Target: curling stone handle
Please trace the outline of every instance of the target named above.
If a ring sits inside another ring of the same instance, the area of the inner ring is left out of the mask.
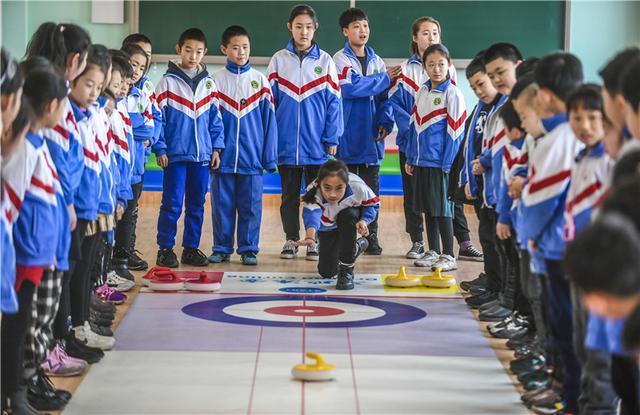
[[[437,279],[442,279],[441,270],[441,268],[440,267],[436,267],[434,271],[433,277]]]
[[[325,364],[323,357],[317,353],[313,352],[307,352],[306,355],[307,357],[316,361],[315,364],[315,366],[324,366]]]

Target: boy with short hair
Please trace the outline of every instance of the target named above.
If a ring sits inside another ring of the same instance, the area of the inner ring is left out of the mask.
[[[638,58],[629,66],[621,80],[622,88],[621,87],[625,102],[625,122],[631,134],[636,140],[640,140],[640,58]]]
[[[383,61],[367,43],[369,36],[369,25],[368,18],[364,11],[356,8],[351,8],[340,14],[339,23],[343,34],[347,39],[345,47],[336,53],[333,57],[337,67],[343,101],[344,121],[344,132],[340,139],[337,154],[337,158],[345,162],[351,172],[357,174],[379,196],[379,171],[381,162],[384,156],[384,138],[391,132],[394,123],[391,104],[387,99],[387,93],[393,79],[400,75],[401,69],[399,65],[387,70]],[[382,251],[377,238],[377,218],[369,226],[369,245],[365,253],[372,255],[380,255]]]
[[[200,29],[190,28],[181,34],[175,51],[181,56],[178,62],[169,62],[168,69],[156,89],[156,94],[162,114],[163,126],[157,143],[154,147],[158,163],[164,169],[162,202],[159,215],[157,241],[159,248],[156,264],[160,266],[177,267],[179,263],[173,250],[178,220],[182,212],[183,198],[185,202],[185,221],[181,262],[188,265],[203,266],[208,264],[207,256],[198,249],[203,222],[204,206],[209,180],[209,170],[216,170],[220,164],[220,154],[224,146],[224,128],[218,108],[217,87],[205,67],[201,62],[207,51],[206,37]]]
[[[465,158],[465,162],[460,174],[460,187],[464,187],[467,199],[474,200],[474,208],[479,221],[478,233],[484,256],[484,276],[467,283],[461,283],[461,288],[473,294],[480,294],[487,291],[487,281],[499,281],[500,264],[493,237],[495,231],[494,220],[488,220],[489,215],[493,216],[493,211],[485,205],[482,198],[484,185],[482,175],[474,175],[472,171],[472,161],[481,155],[486,120],[493,111],[501,96],[491,82],[485,71],[483,61],[484,51],[481,51],[469,64],[466,69],[466,76],[471,87],[479,100],[467,120],[465,128],[466,136],[463,152]],[[494,286],[492,290],[499,290],[499,286]]]
[[[540,89],[536,97],[536,107],[542,119],[543,128],[548,133],[537,141],[535,151],[530,157],[530,175],[522,193],[524,229],[526,239],[531,250],[540,250],[545,262],[548,280],[549,315],[551,316],[551,337],[559,355],[557,365],[563,373],[563,398],[568,412],[577,410],[579,390],[580,368],[573,346],[573,329],[570,293],[563,266],[563,261],[565,243],[563,238],[564,214],[565,203],[571,178],[571,168],[574,160],[582,146],[576,138],[567,120],[566,106],[565,101],[570,92],[580,84],[583,78],[582,65],[578,58],[568,53],[553,53],[543,57],[534,71],[534,78]]]
[[[225,150],[221,156],[220,167],[211,177],[211,194],[214,243],[209,261],[213,263],[228,262],[233,249],[237,214],[237,251],[245,265],[256,265],[262,212],[263,170],[273,173],[276,169],[277,151],[277,129],[273,98],[269,82],[264,75],[250,66],[250,36],[242,26],[230,26],[222,33],[221,52],[227,56],[227,66],[213,75],[220,99],[220,109],[225,131]]]

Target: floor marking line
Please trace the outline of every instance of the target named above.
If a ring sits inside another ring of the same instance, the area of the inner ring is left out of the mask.
[[[302,314],[302,364],[306,363],[305,362],[306,348],[306,316]],[[305,381],[301,381],[301,414],[304,415],[305,413]],[[303,296],[303,306],[306,306],[306,296]]]
[[[360,415],[361,412],[360,409],[359,397],[357,387],[355,371],[353,358],[352,347],[350,332],[349,328],[347,326],[346,330],[348,345],[350,362],[352,375],[352,379],[354,390],[356,409],[356,414]]]
[[[349,298],[381,298],[414,299],[424,299],[447,300],[458,300],[465,298],[461,295],[454,295],[445,297],[431,296],[407,296],[373,295],[342,295],[336,294],[318,293],[309,297],[334,297],[338,298],[342,297]],[[246,293],[240,292],[216,292],[215,295],[232,295],[255,296],[300,296],[300,293],[254,293],[250,292]],[[157,294],[161,295],[172,294],[185,294],[198,295],[203,293],[191,292],[143,292],[143,294]]]
[[[256,380],[259,361],[259,357],[261,349],[261,345],[264,327],[262,325],[260,328],[258,342],[256,355],[253,374],[252,383],[250,392],[249,403],[247,413],[249,415],[252,413],[252,404],[254,395]]]

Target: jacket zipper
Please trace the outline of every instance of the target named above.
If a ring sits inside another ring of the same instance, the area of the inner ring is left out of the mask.
[[[239,87],[240,67],[238,67],[237,75],[236,80],[236,94],[238,114],[236,134],[236,147],[235,152],[236,150],[235,158],[234,173],[237,173],[238,162],[239,156],[239,139],[240,127],[241,113],[240,115],[241,107],[241,99],[239,91]]]
[[[296,146],[296,165],[300,164],[299,163],[299,150],[300,128],[300,123],[301,109],[300,96],[298,96],[297,109],[297,123]],[[304,57],[301,59],[299,59],[299,83],[303,82],[302,81],[302,65],[304,58]]]

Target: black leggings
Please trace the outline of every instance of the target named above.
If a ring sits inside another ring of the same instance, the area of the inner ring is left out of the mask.
[[[21,285],[20,289],[17,293],[19,307],[17,314],[3,314],[0,333],[1,337],[0,341],[1,347],[1,362],[2,366],[1,375],[1,387],[3,396],[9,395],[16,392],[24,377],[24,355],[26,335],[32,319],[32,305],[36,286],[30,280],[25,280]]]
[[[319,165],[308,165],[306,166],[278,166],[281,182],[282,190],[280,214],[284,232],[287,240],[298,241],[300,228],[300,192],[303,174],[307,185],[317,177],[317,173],[320,167]]]
[[[123,258],[127,257],[126,252],[133,252],[135,248],[136,232],[138,213],[138,204],[143,188],[144,179],[140,182],[132,185],[133,199],[129,200],[122,217],[118,222],[115,231],[115,242],[114,253],[118,256]]]
[[[453,223],[452,218],[446,217],[433,217],[427,214],[425,214],[427,234],[429,249],[433,251],[454,257],[453,246]],[[440,238],[442,241],[442,250],[441,252]]]
[[[321,231],[316,234],[319,241],[319,257],[318,270],[320,275],[325,278],[331,278],[336,276],[338,268],[338,262],[345,264],[352,264],[355,262],[356,246],[356,224],[360,219],[360,208],[348,208],[343,210],[338,214],[336,219],[337,229],[326,231]]]
[[[103,235],[99,232],[93,235],[85,237],[82,243],[82,259],[76,265],[73,271],[70,282],[70,306],[72,325],[74,327],[83,325],[89,318],[89,309],[91,294],[91,272],[95,259],[95,255],[99,240]]]

